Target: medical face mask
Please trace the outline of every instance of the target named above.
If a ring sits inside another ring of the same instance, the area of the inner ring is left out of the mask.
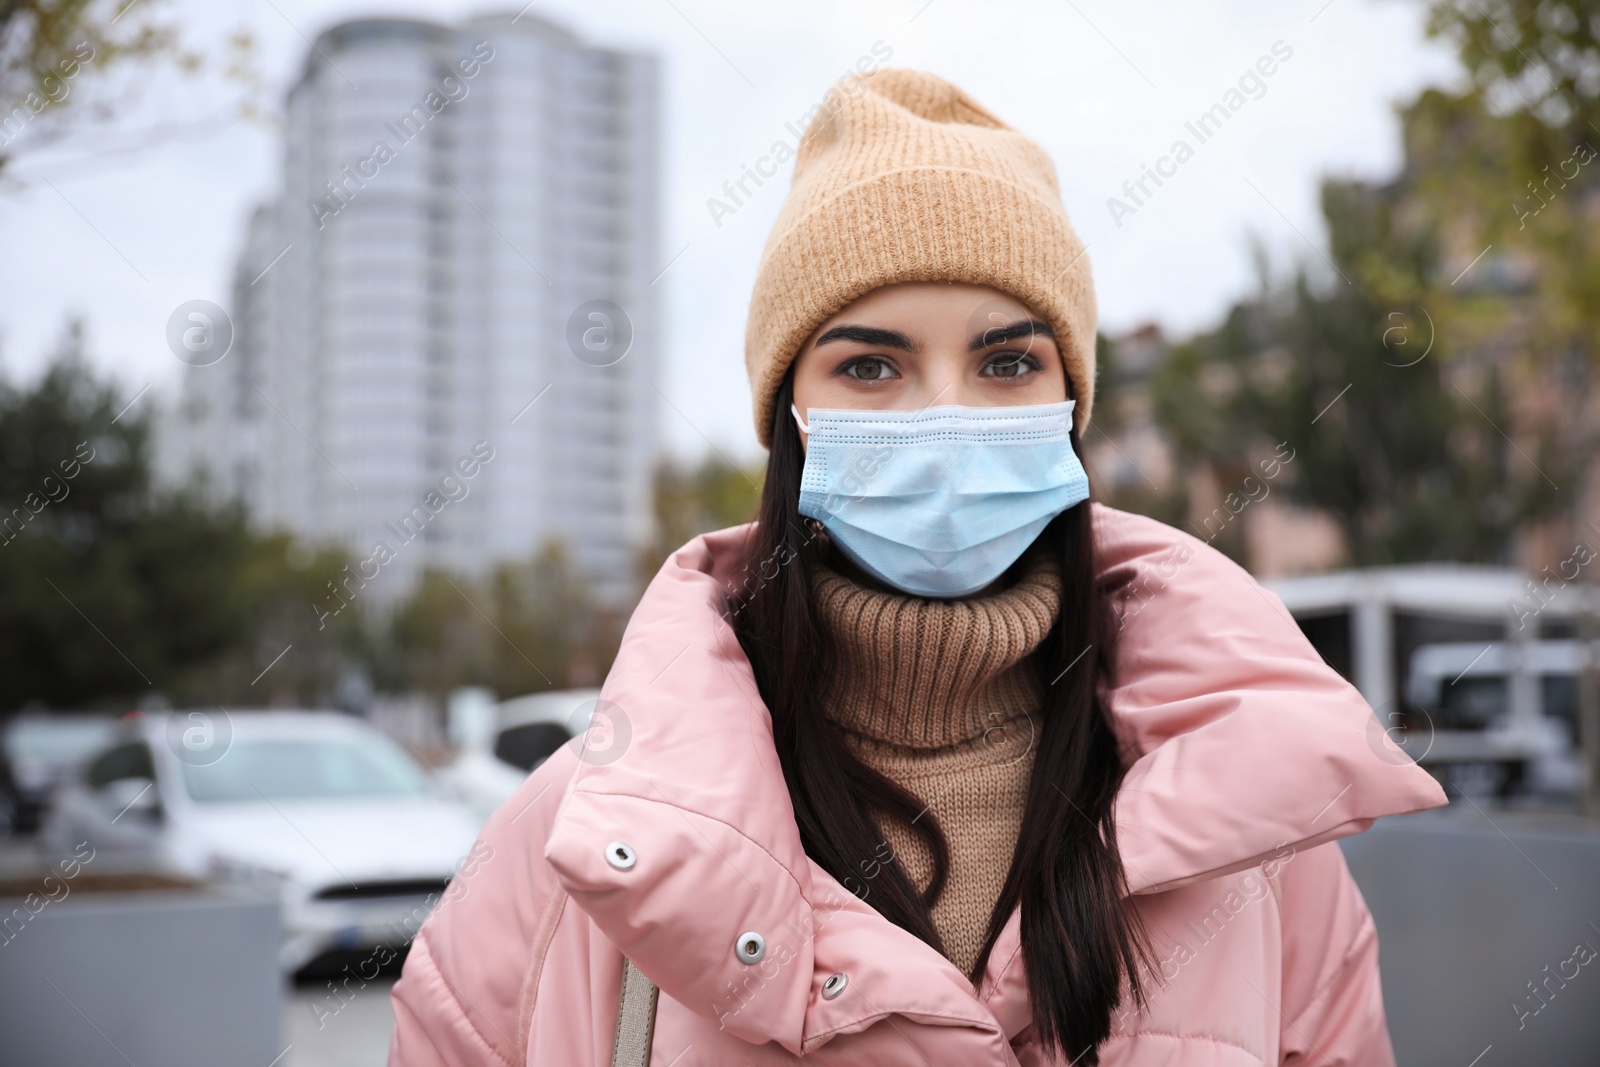
[[[917,410],[809,409],[809,426],[791,404],[794,419],[808,435],[799,506],[800,513],[819,520],[841,551],[862,569],[892,587],[917,596],[943,598],[966,596],[990,584],[1023,553],[1053,517],[1088,498],[1088,478],[1069,441],[1074,400],[1048,404],[1007,407],[940,406]]]

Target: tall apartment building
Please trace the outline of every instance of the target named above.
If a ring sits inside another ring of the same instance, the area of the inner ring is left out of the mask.
[[[651,478],[657,452],[654,374],[661,330],[652,280],[661,265],[658,254],[658,62],[655,57],[597,48],[536,17],[506,12],[453,26],[379,18],[340,24],[318,37],[288,98],[282,194],[255,212],[238,261],[229,315],[237,332],[232,350],[214,365],[186,367],[179,409],[161,436],[168,477],[206,480],[219,495],[241,497],[257,520],[318,540],[342,542],[379,572],[372,596],[391,602],[411,588],[425,564],[472,574],[559,540],[604,601],[624,599],[634,587],[635,553],[652,533]]]

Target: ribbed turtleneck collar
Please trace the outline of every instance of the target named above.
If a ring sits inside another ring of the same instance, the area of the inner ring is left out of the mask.
[[[976,739],[995,727],[1039,708],[1043,687],[1027,658],[1048,633],[1060,609],[1060,569],[1051,554],[1034,548],[1021,559],[1016,583],[994,594],[949,600],[933,600],[865,587],[819,561],[810,566],[813,599],[832,654],[820,694],[826,714],[848,730],[881,741],[929,750]]]

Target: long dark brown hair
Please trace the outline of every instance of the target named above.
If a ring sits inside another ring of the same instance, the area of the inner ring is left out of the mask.
[[[1089,503],[1085,501],[1056,517],[1040,535],[1038,546],[1058,557],[1063,589],[1059,617],[1033,658],[1047,692],[1035,732],[1036,753],[1014,858],[969,979],[978,982],[1012,909],[1021,906],[1021,940],[1036,1032],[1046,1051],[1055,1050],[1074,1063],[1094,1065],[1124,993],[1142,1005],[1146,993],[1138,972],[1148,961],[1148,942],[1129,902],[1111,811],[1125,768],[1110,713],[1100,693],[1111,684],[1116,626],[1108,591],[1098,586]],[[821,546],[798,509],[804,450],[790,413],[792,374],[778,390],[767,474],[740,587],[731,598],[732,622],[772,718],[776,743],[806,853],[846,887],[863,896],[887,919],[943,952],[930,912],[949,875],[949,847],[926,804],[859,760],[823,714],[814,685],[829,657],[809,590],[805,557]],[[935,873],[920,895],[897,862],[885,862],[874,812],[896,817],[919,837],[932,855]]]

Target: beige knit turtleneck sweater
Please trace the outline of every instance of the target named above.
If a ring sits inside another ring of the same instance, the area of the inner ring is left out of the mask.
[[[832,656],[819,693],[825,714],[842,728],[848,744],[863,761],[919,798],[942,826],[950,851],[950,876],[931,914],[951,961],[970,975],[1013,858],[1031,772],[1043,687],[1030,656],[1054,624],[1060,601],[1060,571],[1049,553],[1033,550],[1021,559],[1015,584],[996,593],[953,600],[931,600],[868,588],[821,563],[811,566],[811,588]],[[903,821],[880,813],[878,823],[886,844],[914,886],[925,891],[933,874],[931,854]]]

